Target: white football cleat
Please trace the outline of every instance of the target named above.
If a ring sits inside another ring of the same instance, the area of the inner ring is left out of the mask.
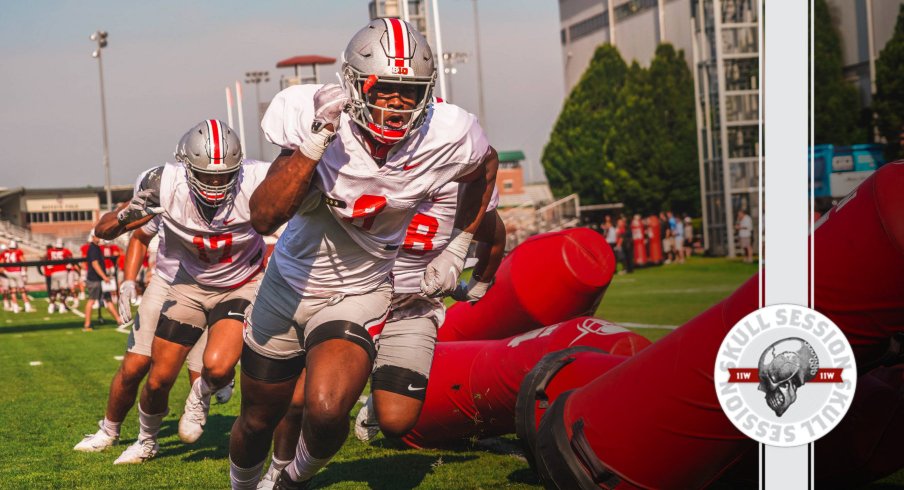
[[[263,476],[257,485],[256,490],[272,490],[274,487],[277,479],[279,475],[280,471],[272,466],[272,463],[267,472]]]
[[[50,314],[54,313],[54,304],[52,303],[51,302],[48,306],[48,314]]]
[[[367,442],[374,438],[380,431],[378,423],[373,406],[373,396],[370,395],[356,417],[354,430],[356,438],[363,442]]]
[[[231,398],[234,391],[235,381],[233,378],[230,383],[217,391],[214,396],[218,404],[224,404],[228,402]]]
[[[185,443],[193,443],[197,441],[203,433],[203,427],[206,423],[210,405],[210,395],[202,398],[197,396],[192,388],[185,403],[184,412],[179,421],[178,432],[180,439]]]
[[[24,311],[27,313],[32,313],[36,311],[31,305],[30,303],[26,303],[25,306]]]
[[[114,462],[114,464],[138,464],[155,457],[159,450],[159,445],[154,437],[137,441],[128,447]]]
[[[77,451],[86,452],[101,452],[116,444],[118,440],[118,436],[111,436],[102,428],[103,420],[98,423],[100,428],[95,434],[86,434],[82,441],[75,445],[73,449]]]

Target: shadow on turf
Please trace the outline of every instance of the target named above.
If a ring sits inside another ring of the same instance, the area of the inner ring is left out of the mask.
[[[81,320],[62,323],[50,323],[31,325],[0,326],[0,335],[7,334],[55,330],[81,330],[83,324]],[[115,329],[115,326],[111,326],[110,329]]]
[[[453,464],[473,460],[477,456],[452,456],[448,455],[438,456],[414,453],[400,454],[368,459],[357,459],[353,461],[333,462],[314,478],[312,482],[314,489],[340,482],[358,482],[365,483],[369,488],[377,490],[412,489],[421,485],[425,477],[438,465]]]
[[[228,446],[229,434],[235,419],[234,415],[211,414],[208,417],[204,432],[200,439],[195,444],[186,444],[177,439],[168,441],[161,445],[159,457],[179,457],[184,455],[183,461],[199,461],[207,459],[223,459],[228,457]],[[167,419],[161,427],[160,438],[165,438],[178,432],[178,419]]]

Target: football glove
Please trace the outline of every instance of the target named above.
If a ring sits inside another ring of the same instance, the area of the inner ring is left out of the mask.
[[[448,295],[455,289],[464,266],[470,243],[473,235],[459,230],[453,230],[453,238],[444,250],[429,263],[421,280],[420,287],[423,294],[429,297],[440,297]]]
[[[475,302],[480,300],[485,295],[491,284],[490,282],[483,282],[476,279],[473,276],[468,283],[462,280],[452,293],[451,297],[457,301],[462,301]]]
[[[122,283],[119,288],[118,307],[122,323],[125,324],[132,320],[132,316],[131,304],[136,298],[136,286],[135,282],[131,280],[127,280]]]
[[[125,225],[135,222],[149,216],[156,215],[161,213],[165,210],[160,206],[159,189],[145,189],[139,191],[135,194],[127,207],[123,209],[118,213],[117,218],[120,224]]]
[[[314,117],[311,129],[311,134],[302,143],[299,149],[304,155],[315,161],[319,161],[330,142],[335,132],[338,128],[342,112],[349,107],[350,99],[343,89],[337,84],[325,84],[315,92],[313,97],[314,105]],[[327,128],[331,125],[332,129]]]

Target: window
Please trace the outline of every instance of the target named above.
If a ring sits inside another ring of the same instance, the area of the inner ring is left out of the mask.
[[[513,189],[514,185],[514,184],[513,180],[509,179],[505,179],[503,182],[503,190],[509,191]]]
[[[746,59],[726,59],[724,64],[726,88],[728,90],[754,90],[758,89],[758,58],[750,58]]]
[[[603,12],[576,23],[569,27],[569,37],[571,42],[591,34],[600,30],[604,27],[608,26],[608,12]]]

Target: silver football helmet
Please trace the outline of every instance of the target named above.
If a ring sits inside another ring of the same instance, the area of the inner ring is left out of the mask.
[[[175,153],[175,159],[183,164],[186,170],[190,187],[198,202],[208,206],[218,206],[231,198],[233,188],[237,180],[239,170],[243,160],[243,154],[239,138],[231,128],[221,121],[210,119],[197,124],[182,137],[177,146]],[[210,183],[211,176],[221,176],[226,179],[213,179],[224,183]]]
[[[436,76],[434,57],[425,37],[410,24],[402,20],[394,18],[380,18],[372,21],[354,35],[343,54],[341,82],[351,101],[349,115],[352,120],[382,143],[393,144],[403,139],[424,122],[428,106],[431,102]],[[414,85],[418,89],[414,108],[409,110],[392,110],[376,106],[368,99],[368,92],[378,82],[394,84]],[[372,110],[383,111],[384,118],[388,113],[411,113],[408,122],[398,127],[376,124],[372,116]]]

